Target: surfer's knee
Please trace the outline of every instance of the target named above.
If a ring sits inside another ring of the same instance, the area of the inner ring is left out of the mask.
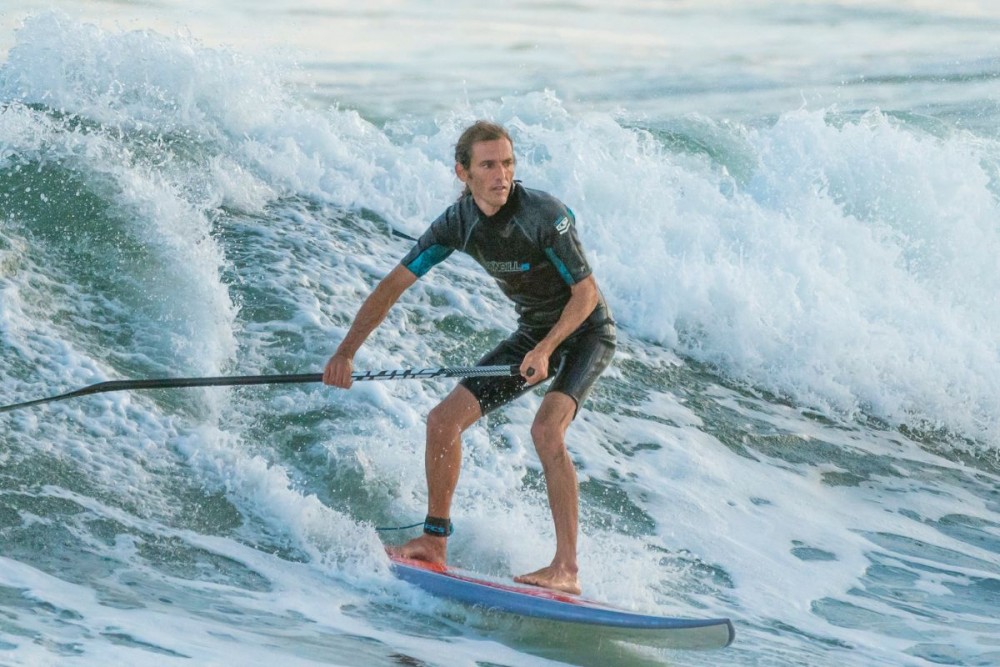
[[[549,447],[551,443],[560,441],[562,438],[556,425],[549,421],[536,417],[531,427],[530,433],[537,450],[541,446]]]
[[[550,392],[546,397],[533,422],[531,429],[531,436],[537,452],[544,463],[548,460],[556,460],[561,457],[568,455],[565,448],[565,434],[572,419],[574,403],[571,398]]]
[[[439,434],[454,432],[459,430],[451,412],[444,403],[440,403],[429,411],[427,416],[426,425],[428,434],[441,435]]]
[[[463,387],[460,386],[430,411],[427,417],[427,434],[437,436],[444,434],[450,436],[458,436],[480,417],[480,409],[478,403],[473,395]]]
[[[451,405],[446,402],[442,402],[430,410],[427,417],[427,430],[428,434],[437,436],[444,435],[450,437],[456,436],[465,430],[466,426],[461,416],[461,412]]]
[[[536,418],[531,428],[531,436],[536,450],[543,465],[547,467],[551,463],[557,462],[562,458],[568,456],[565,445],[565,430],[559,422]]]

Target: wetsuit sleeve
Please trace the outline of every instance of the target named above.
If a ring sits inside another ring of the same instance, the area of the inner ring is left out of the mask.
[[[446,210],[438,219],[433,222],[407,254],[403,258],[400,263],[420,278],[436,265],[446,259],[459,245],[458,241],[460,229],[457,207],[453,206]]]
[[[551,224],[545,226],[542,235],[542,245],[544,253],[556,269],[567,285],[573,285],[588,277],[592,272],[577,234],[574,214],[569,208],[563,208],[560,214],[554,218]]]

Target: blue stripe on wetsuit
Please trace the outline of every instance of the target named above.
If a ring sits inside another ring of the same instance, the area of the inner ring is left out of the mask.
[[[443,245],[434,244],[430,246],[418,254],[406,267],[418,277],[425,275],[430,269],[448,257],[453,251],[453,249]]]
[[[567,284],[571,286],[575,284],[575,281],[572,275],[562,260],[558,257],[553,249],[550,247],[544,250],[545,254]]]

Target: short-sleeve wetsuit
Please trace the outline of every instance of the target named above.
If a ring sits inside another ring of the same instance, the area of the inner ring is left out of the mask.
[[[540,342],[559,319],[571,295],[571,286],[590,276],[591,270],[578,239],[573,212],[556,198],[542,191],[526,188],[516,181],[507,202],[495,215],[489,217],[482,213],[470,195],[463,196],[435,220],[400,263],[419,277],[457,250],[469,254],[494,278],[504,294],[514,302],[518,318],[518,330],[479,361],[479,365],[502,364],[520,364],[524,356]],[[581,326],[557,348],[550,360],[550,374],[553,379],[548,391],[559,391],[573,397],[579,409],[597,378],[610,362],[615,350],[615,324],[603,296],[599,291],[597,305]],[[524,378],[517,376],[508,378],[466,378],[461,382],[477,399],[484,415],[529,390]]]

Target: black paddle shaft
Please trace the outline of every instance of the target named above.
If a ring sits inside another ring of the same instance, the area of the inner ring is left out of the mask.
[[[322,382],[322,373],[304,374],[207,377],[122,380],[102,382],[62,394],[0,407],[1,412],[93,394],[138,389],[185,388],[193,387],[307,383]],[[355,381],[400,380],[409,379],[430,379],[444,377],[507,377],[519,374],[519,365],[500,365],[420,369],[407,369],[354,372],[351,377]]]

